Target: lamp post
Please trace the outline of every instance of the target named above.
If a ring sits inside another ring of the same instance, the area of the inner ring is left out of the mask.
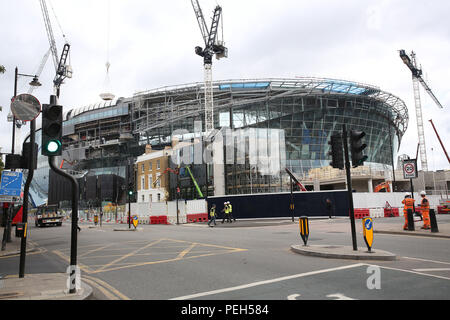
[[[31,77],[34,79],[29,83],[32,86],[41,86],[41,84],[38,80],[38,78],[36,75],[32,75],[22,74],[18,73],[18,69],[16,66],[15,70],[14,93],[14,95],[11,100],[15,100],[14,99],[17,95],[17,84],[18,76],[22,76]],[[13,207],[14,206],[10,205],[7,212],[6,223],[5,228],[6,238],[6,242],[10,243],[11,241],[11,231],[12,215]],[[12,139],[11,154],[14,154],[15,148],[15,137],[16,117],[12,113],[11,111],[12,117],[13,128],[12,135]],[[15,169],[11,170],[15,172]],[[4,247],[4,244],[2,244],[2,247]]]
[[[41,84],[38,80],[38,79],[37,75],[31,75],[18,73],[18,69],[16,66],[15,70],[15,74],[14,91],[14,95],[12,99],[14,99],[17,95],[17,86],[18,76],[32,77],[33,79],[29,84],[32,86],[41,86]],[[15,144],[15,133],[16,119],[14,114],[12,118],[13,120],[12,143],[11,153],[14,154]]]

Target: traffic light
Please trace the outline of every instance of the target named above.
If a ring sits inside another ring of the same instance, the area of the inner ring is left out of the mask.
[[[128,196],[131,197],[132,197],[134,192],[133,189],[133,185],[130,183],[129,182],[128,189]]]
[[[343,140],[341,136],[339,135],[332,135],[330,141],[328,142],[331,146],[331,150],[328,154],[332,156],[332,160],[330,164],[333,168],[344,169],[343,144]]]
[[[42,113],[42,145],[41,143],[42,150],[41,154],[45,156],[58,156],[62,154],[62,111],[63,107],[59,105],[53,104],[43,104]]]
[[[363,154],[363,150],[368,146],[362,142],[362,138],[366,135],[365,132],[356,130],[351,130],[350,135],[350,144],[352,163],[353,168],[355,168],[359,166],[362,166],[367,159],[368,158],[367,156]]]

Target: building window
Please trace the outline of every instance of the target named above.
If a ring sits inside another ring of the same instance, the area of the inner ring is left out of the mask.
[[[142,195],[142,202],[145,202],[145,195]]]
[[[141,177],[141,190],[144,189],[145,189],[145,177]]]
[[[150,160],[149,165],[149,171],[152,171],[152,163]]]
[[[145,164],[143,163],[141,168],[141,172],[144,173],[145,171]]]
[[[159,193],[158,192],[157,197],[158,202],[160,202],[161,198],[161,194]]]
[[[160,160],[157,160],[157,169],[160,169]]]

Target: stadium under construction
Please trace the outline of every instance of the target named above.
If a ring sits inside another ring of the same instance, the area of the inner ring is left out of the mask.
[[[205,133],[204,82],[165,87],[137,93],[132,96],[72,109],[64,114],[63,156],[58,159],[63,169],[69,170],[79,178],[81,207],[99,199],[122,203],[127,201],[123,186],[131,183],[137,190],[139,170],[135,165],[139,156],[144,155],[147,145],[153,150],[172,149],[168,167],[175,168],[184,162],[196,179],[195,184],[204,196],[242,194],[285,192],[290,190],[289,177],[285,170],[287,168],[296,174],[308,190],[345,189],[345,176],[340,170],[331,168],[328,142],[332,134],[341,132],[343,123],[350,129],[365,131],[367,162],[354,173],[354,189],[370,192],[371,186],[392,178],[393,161],[408,125],[408,109],[400,98],[375,86],[342,80],[304,77],[291,79],[254,79],[218,81],[213,82],[214,106],[214,134]],[[38,166],[32,186],[31,194],[36,205],[42,204],[47,198],[49,203],[70,199],[70,192],[64,192],[64,183],[51,175],[45,157],[39,156]],[[199,197],[189,176],[169,174],[168,197],[173,199],[177,186],[183,198],[188,199]],[[40,130],[35,140],[40,143]],[[200,157],[196,156],[198,150],[202,152]]]

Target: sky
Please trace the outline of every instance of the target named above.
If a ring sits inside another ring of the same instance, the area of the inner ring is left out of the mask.
[[[424,90],[420,91],[429,170],[450,169],[450,166],[428,119],[432,119],[446,148],[450,153],[450,112],[450,89],[448,78],[450,74],[450,0],[419,1],[415,0],[276,0],[198,0],[209,27],[214,8],[218,4],[223,8],[223,35],[228,51],[228,59],[213,60],[213,80],[312,77],[348,80],[376,86],[402,99],[408,107],[410,121],[398,153],[415,157],[418,139],[411,72],[400,59],[398,50],[415,51],[425,79],[444,108],[440,110]],[[194,46],[202,46],[203,41],[190,0],[46,0],[59,56],[66,40],[71,46],[69,59],[74,75],[63,84],[59,101],[65,111],[101,101],[99,94],[109,90],[118,97],[129,97],[139,91],[203,81],[203,59],[194,53]],[[7,119],[14,90],[14,68],[18,67],[19,73],[36,74],[49,45],[39,0],[0,0],[0,65],[5,66],[6,72],[0,75],[0,145],[2,153],[10,153],[12,125]],[[39,78],[42,85],[32,93],[43,104],[49,102],[55,70],[50,56]],[[31,78],[21,76],[18,80],[18,93],[27,93]],[[27,123],[20,132],[22,136],[30,131]],[[110,64],[108,82],[105,64],[108,60]]]

